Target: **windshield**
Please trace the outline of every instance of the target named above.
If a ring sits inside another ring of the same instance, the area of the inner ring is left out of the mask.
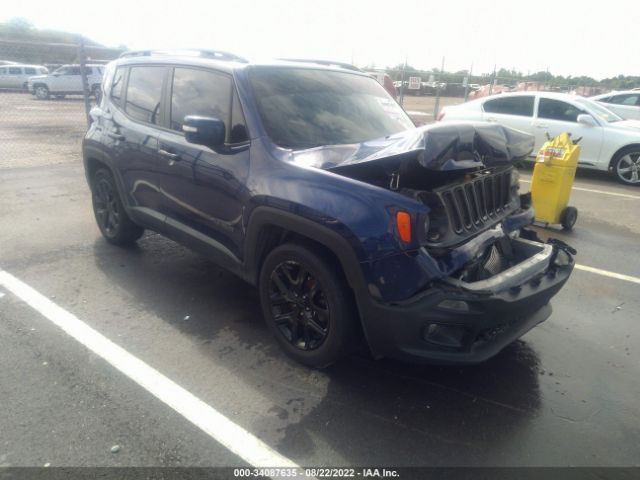
[[[620,121],[623,119],[617,115],[603,106],[591,100],[584,98],[575,98],[574,100],[578,103],[589,108],[591,114],[592,113],[602,120],[610,123]]]
[[[285,148],[303,149],[327,145],[352,144],[383,137],[415,127],[412,122],[402,109],[373,78],[347,73],[315,69],[271,67],[258,67],[251,70],[250,79],[262,121],[267,133],[276,144]]]

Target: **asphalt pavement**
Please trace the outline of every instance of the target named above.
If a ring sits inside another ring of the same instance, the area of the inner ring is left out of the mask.
[[[605,273],[576,270],[563,290],[553,300],[553,316],[488,362],[467,368],[416,366],[390,360],[373,360],[363,351],[324,371],[310,370],[289,360],[279,349],[260,317],[257,291],[206,259],[154,233],[147,233],[132,250],[111,246],[102,239],[94,221],[79,155],[65,154],[50,161],[0,164],[0,267],[168,379],[277,453],[299,465],[473,466],[640,466],[640,284],[607,276],[607,272],[640,278],[640,189],[619,185],[601,173],[580,173],[571,201],[580,211],[575,231],[537,228],[542,236],[557,236],[578,249],[577,262]],[[231,452],[225,430],[209,433],[136,381],[54,324],[28,302],[0,284],[0,466],[222,466],[248,465],[246,452]],[[531,172],[523,171],[523,190]]]

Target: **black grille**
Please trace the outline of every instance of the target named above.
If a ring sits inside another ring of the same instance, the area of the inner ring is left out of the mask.
[[[453,230],[457,235],[466,232],[472,232],[482,228],[488,222],[492,222],[504,216],[511,201],[510,185],[512,168],[495,173],[482,175],[463,183],[448,187],[437,192],[445,208]]]

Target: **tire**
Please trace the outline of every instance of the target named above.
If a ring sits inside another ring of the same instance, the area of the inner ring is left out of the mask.
[[[120,245],[130,245],[135,243],[138,238],[143,234],[144,229],[133,222],[128,216],[124,208],[112,175],[107,169],[101,168],[96,171],[92,178],[91,188],[92,192],[92,201],[94,213],[99,229],[106,240],[113,244]]]
[[[577,220],[578,216],[578,211],[575,207],[569,206],[563,210],[561,217],[561,224],[564,230],[572,230]]]
[[[338,265],[329,257],[309,246],[289,243],[275,248],[266,258],[261,269],[259,281],[260,300],[264,318],[282,349],[293,359],[310,367],[321,368],[331,365],[349,353],[358,345],[359,331],[358,317],[352,293]]]
[[[34,93],[37,98],[41,100],[47,100],[50,96],[48,87],[44,85],[38,85],[34,87]]]
[[[617,153],[611,163],[614,176],[621,183],[628,185],[640,186],[640,145],[636,145],[624,149]]]

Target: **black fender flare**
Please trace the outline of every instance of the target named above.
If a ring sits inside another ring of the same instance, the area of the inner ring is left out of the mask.
[[[248,282],[257,285],[258,278],[260,270],[258,245],[260,233],[264,227],[274,226],[310,239],[323,245],[335,255],[339,262],[350,286],[354,291],[357,299],[366,287],[360,266],[354,250],[345,237],[327,227],[312,220],[293,213],[267,206],[258,206],[252,212],[249,218],[245,237],[244,248],[245,278]]]

